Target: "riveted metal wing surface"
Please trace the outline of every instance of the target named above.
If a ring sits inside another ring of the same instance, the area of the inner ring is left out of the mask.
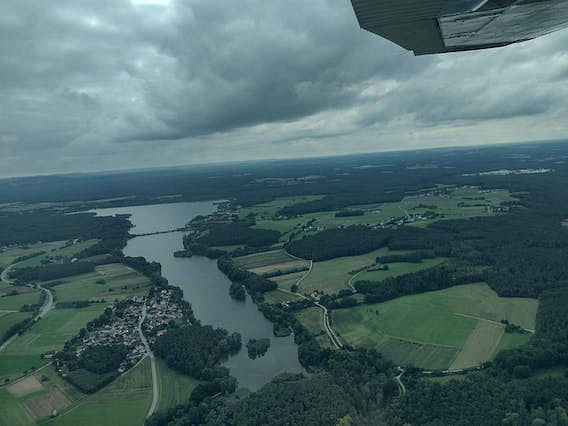
[[[528,40],[568,27],[568,0],[351,0],[359,23],[362,28],[387,39],[419,55],[491,48]]]

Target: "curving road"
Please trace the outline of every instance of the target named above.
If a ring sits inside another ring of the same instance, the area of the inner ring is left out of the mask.
[[[282,291],[293,294],[297,296],[307,300],[311,300],[315,305],[323,310],[323,325],[330,340],[334,346],[338,349],[342,348],[343,345],[331,327],[329,319],[329,314],[327,308],[314,300],[298,292],[295,293],[284,289],[279,289]],[[313,268],[313,260],[309,260],[310,264],[308,271],[297,280],[295,284],[298,288],[301,283],[311,272]],[[290,257],[307,262],[308,260],[300,258],[291,254],[286,252]]]
[[[46,293],[46,298],[44,303],[40,309],[38,313],[33,319],[33,321],[37,321],[39,319],[44,317],[49,311],[53,309],[53,303],[54,299],[51,291],[45,288],[40,285],[37,285],[37,288]],[[9,279],[8,275],[10,269],[14,267],[18,263],[15,263],[8,266],[0,275],[0,279],[5,282],[9,284],[13,284],[13,281]],[[16,338],[20,335],[16,334],[10,338],[0,345],[0,353]]]
[[[323,319],[323,324],[330,340],[337,349],[343,348],[343,345],[338,337],[333,330],[330,323],[328,309],[324,306],[310,298],[298,292],[297,293],[279,288],[279,290],[287,293],[292,294],[307,300],[311,300],[317,306],[322,309],[324,314]],[[406,388],[401,379],[405,371],[402,367],[398,366],[399,374],[394,377],[399,389],[400,397],[406,393]],[[310,267],[306,274],[305,274],[295,283],[299,288],[299,284],[308,276],[312,269],[313,265],[313,261],[310,261]],[[359,274],[365,271],[367,269],[364,269],[353,276],[347,283],[355,294],[356,290],[352,284],[352,280]],[[296,259],[307,261],[306,259],[302,259],[289,253],[286,254]]]
[[[402,381],[401,382],[401,378],[405,372],[404,368],[398,367],[397,368],[399,372],[399,375],[395,376],[395,381],[396,381],[399,388],[400,396],[402,396],[406,393],[406,389]]]
[[[152,401],[146,416],[148,418],[155,412],[157,405],[159,396],[158,392],[157,373],[155,360],[154,355],[150,348],[149,344],[142,331],[142,325],[145,318],[147,309],[144,303],[142,313],[138,326],[138,332],[142,342],[151,361],[152,385]]]
[[[10,265],[4,269],[0,275],[0,281],[3,281],[9,284],[13,283],[12,282],[9,278],[8,276],[9,270],[15,265]]]

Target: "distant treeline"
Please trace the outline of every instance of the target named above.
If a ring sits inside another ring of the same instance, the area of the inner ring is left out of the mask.
[[[20,283],[25,283],[37,281],[48,281],[76,275],[88,273],[94,271],[95,265],[89,262],[73,262],[75,263],[57,264],[52,264],[36,267],[17,268],[10,271],[10,277]]]
[[[304,202],[284,207],[277,214],[288,216],[294,216],[323,211],[331,211],[345,208],[349,206],[376,203],[396,202],[402,200],[403,193],[398,192],[389,194],[385,193],[361,192],[355,193],[350,192],[338,194],[328,195],[321,199]]]
[[[18,213],[9,213],[0,215],[0,245],[7,245],[47,241],[69,240],[74,238],[85,239],[99,238],[103,240],[120,238],[127,233],[132,225],[123,217],[101,217],[86,213],[67,215],[54,211]]]
[[[402,254],[395,254],[377,257],[376,260],[377,263],[398,263],[402,262],[413,263],[420,263],[424,259],[431,259],[436,257],[436,253],[432,250],[425,250]]]
[[[362,210],[343,210],[336,213],[335,212],[335,217],[339,218],[342,217],[349,217],[362,216],[366,213]]]

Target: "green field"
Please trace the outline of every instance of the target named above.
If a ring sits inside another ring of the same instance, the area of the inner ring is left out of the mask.
[[[193,378],[177,372],[169,368],[163,360],[156,358],[156,363],[158,380],[159,394],[158,404],[156,410],[159,411],[170,409],[180,404],[187,402],[192,391],[200,382],[199,380]]]
[[[33,418],[19,403],[5,388],[0,388],[0,426],[26,426],[35,424]]]
[[[271,251],[263,252],[234,258],[235,263],[240,267],[244,269],[254,269],[272,265],[295,261],[295,259],[290,256],[283,250],[275,250]]]
[[[496,214],[493,209],[502,203],[517,200],[506,190],[481,190],[475,187],[462,187],[450,189],[447,193],[438,194],[434,192],[405,197],[402,201],[398,202],[350,207],[364,210],[363,216],[335,217],[337,211],[319,212],[307,214],[295,218],[285,219],[276,219],[275,214],[281,207],[310,199],[318,199],[322,197],[298,197],[280,198],[272,202],[244,208],[239,211],[240,218],[252,213],[256,214],[256,224],[254,228],[276,230],[283,234],[280,240],[284,242],[288,240],[292,231],[296,234],[295,238],[299,238],[312,232],[302,232],[302,226],[307,224],[310,220],[315,219],[313,226],[322,229],[334,228],[341,226],[376,224],[386,221],[394,217],[402,217],[408,215],[423,215],[428,211],[436,213],[440,216],[434,219],[418,220],[409,225],[422,227],[439,220],[466,218],[481,216],[488,216]]]
[[[27,304],[38,304],[40,297],[40,291],[35,291],[16,295],[7,295],[0,291],[0,310],[19,310],[23,306]]]
[[[130,295],[143,293],[149,284],[149,280],[145,277],[126,265],[118,264],[98,265],[93,272],[64,279],[67,283],[58,285],[53,287],[56,297],[56,302],[67,302],[81,300],[97,300],[102,299],[108,302],[123,298]]]
[[[249,207],[239,209],[239,215],[242,219],[252,213],[261,217],[273,217],[278,211],[284,207],[304,202],[317,200],[323,198],[323,195],[315,196],[306,195],[304,196],[282,197],[267,203],[259,204]]]
[[[80,401],[72,407],[55,418],[44,423],[51,425],[73,426],[77,425],[86,426],[96,426],[100,425],[111,426],[138,426],[144,424],[144,420],[152,398],[152,387],[150,362],[147,358],[136,367],[127,372],[112,383],[96,393]]]
[[[45,251],[46,252],[57,249],[61,247],[65,244],[65,241],[56,241],[58,242],[41,243],[37,243],[1,249],[0,256],[0,267],[4,268],[12,263],[15,259],[19,257],[41,252]]]
[[[0,338],[4,335],[7,330],[13,325],[26,319],[32,317],[32,312],[10,312],[8,313],[0,314]]]
[[[323,311],[318,307],[311,307],[303,310],[295,314],[297,319],[316,339],[321,346],[325,348],[327,347],[331,348],[332,345],[323,325]]]
[[[298,272],[270,278],[273,281],[277,283],[279,288],[290,290],[292,286],[297,283],[299,279],[307,273],[307,271]]]
[[[60,248],[54,247],[48,250],[44,250],[46,253],[18,263],[17,268],[27,267],[34,267],[41,266],[43,261],[47,259],[57,260],[60,259],[71,259],[83,250],[92,246],[99,240],[93,239],[92,240],[80,241],[76,243],[66,246]]]
[[[373,281],[381,281],[388,278],[420,271],[434,267],[439,265],[446,261],[446,258],[438,257],[436,258],[428,259],[424,259],[419,263],[389,263],[388,266],[389,269],[385,271],[381,270],[375,271],[365,271],[360,274],[353,280],[354,282],[366,280]]]
[[[40,355],[50,350],[58,350],[62,348],[65,342],[72,337],[91,320],[99,316],[106,309],[107,304],[99,304],[81,309],[54,309],[22,335],[17,337],[0,355],[0,382],[7,378],[13,379],[22,375],[24,371],[33,368],[38,368],[47,362],[41,359]]]
[[[403,254],[407,251],[391,251],[387,248],[382,248],[366,254],[355,256],[342,257],[320,262],[314,262],[312,270],[308,276],[301,283],[300,288],[300,292],[308,294],[316,290],[326,293],[336,293],[340,290],[348,288],[347,283],[352,278],[356,281],[364,279],[380,280],[390,277],[426,269],[437,265],[446,260],[443,258],[427,259],[420,263],[403,263],[389,264],[389,271],[362,272],[355,277],[354,271],[358,271],[374,265],[377,257],[392,254]]]
[[[24,426],[36,424],[35,420],[30,410],[26,408],[24,404],[29,403],[31,399],[48,396],[52,392],[61,392],[67,397],[70,402],[77,401],[85,397],[69,384],[59,377],[52,366],[47,366],[36,372],[33,376],[29,376],[22,381],[34,379],[41,384],[38,389],[29,391],[22,395],[15,395],[10,392],[11,388],[16,385],[15,383],[0,388],[0,425],[9,425]]]
[[[270,292],[264,293],[265,302],[272,304],[275,304],[284,302],[300,300],[300,297],[283,291],[275,290]]]
[[[457,359],[461,367],[473,366],[492,358],[500,349],[514,347],[524,344],[530,336],[525,334],[520,337],[503,335],[504,326],[498,322],[504,319],[529,329],[534,329],[538,301],[534,299],[510,298],[500,298],[484,283],[453,287],[449,289],[404,297],[383,303],[358,306],[354,308],[332,311],[333,328],[345,342],[353,345],[376,348],[397,363],[411,362],[420,367],[428,369],[447,369]]]

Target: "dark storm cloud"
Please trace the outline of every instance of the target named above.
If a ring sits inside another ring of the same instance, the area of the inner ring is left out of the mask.
[[[62,0],[47,3],[36,0],[3,0],[0,4],[0,163],[4,174],[155,165],[173,163],[277,156],[336,153],[339,145],[343,151],[388,149],[388,145],[368,145],[377,133],[392,141],[414,131],[462,126],[482,128],[487,132],[523,117],[534,131],[534,119],[544,123],[566,117],[568,56],[563,51],[568,42],[568,31],[521,45],[492,51],[416,58],[393,44],[359,30],[349,2],[332,0],[170,0]],[[542,140],[563,131],[548,125]],[[399,146],[412,147],[414,142],[401,140]],[[510,132],[500,138],[514,140],[516,133]]]

